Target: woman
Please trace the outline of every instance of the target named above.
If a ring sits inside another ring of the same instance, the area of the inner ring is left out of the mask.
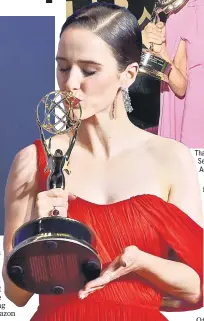
[[[97,242],[96,247],[103,264],[103,271],[100,277],[89,283],[77,293],[58,296],[40,296],[40,305],[32,320],[44,321],[121,320],[166,320],[159,310],[164,293],[184,301],[184,309],[193,309],[201,307],[202,303],[200,289],[202,274],[202,230],[198,225],[201,215],[201,207],[198,182],[193,160],[187,148],[177,142],[153,135],[134,126],[127,117],[127,113],[131,108],[126,89],[134,82],[137,73],[141,50],[141,35],[136,18],[126,9],[113,5],[95,3],[78,11],[67,19],[62,29],[57,56],[57,76],[60,89],[73,92],[77,98],[81,100],[82,110],[82,121],[71,157],[70,164],[71,175],[66,178],[66,191],[58,189],[46,191],[45,155],[41,142],[37,141],[18,153],[11,168],[6,191],[6,213],[4,242],[5,260],[12,248],[12,237],[17,228],[25,222],[35,218],[53,215],[53,208],[58,209],[61,215],[66,217],[68,207],[69,216],[83,222],[95,231]],[[24,306],[33,294],[18,288],[9,280],[4,263],[3,275],[6,296],[18,306]],[[56,135],[52,140],[53,153],[58,147],[65,152],[69,143],[69,135]],[[168,248],[173,249],[181,263],[168,260]],[[144,172],[149,179],[144,181]]]
[[[202,84],[204,77],[204,42],[203,38],[204,22],[203,18],[204,14],[204,2],[201,0],[189,0],[185,6],[177,12],[170,15],[167,20],[166,27],[166,46],[163,37],[162,27],[155,28],[151,23],[146,27],[143,35],[144,43],[149,47],[151,42],[155,43],[154,51],[160,54],[162,58],[169,62],[173,66],[169,76],[169,84],[162,83],[161,90],[161,108],[158,135],[175,139],[183,143],[190,148],[204,148],[204,126],[203,128],[204,112],[203,104],[204,98],[204,93]]]

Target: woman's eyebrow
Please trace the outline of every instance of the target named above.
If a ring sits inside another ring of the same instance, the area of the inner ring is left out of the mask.
[[[67,59],[63,57],[59,56],[58,57],[57,55],[56,60],[63,60],[67,61]]]
[[[84,63],[93,64],[97,65],[102,66],[102,64],[95,61],[89,60],[78,60],[79,63]]]
[[[102,64],[95,61],[89,60],[78,60],[79,63],[84,63],[93,64],[97,65],[102,66]],[[68,61],[65,57],[57,56],[56,58],[57,62],[59,60]]]

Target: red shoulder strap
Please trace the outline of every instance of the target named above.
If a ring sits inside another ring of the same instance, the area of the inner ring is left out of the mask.
[[[34,143],[36,147],[37,151],[38,172],[38,183],[39,189],[38,187],[39,192],[46,190],[47,187],[46,182],[47,184],[47,179],[49,174],[49,170],[46,174],[45,171],[45,169],[47,164],[47,160],[43,145],[42,144],[41,140],[35,140]]]

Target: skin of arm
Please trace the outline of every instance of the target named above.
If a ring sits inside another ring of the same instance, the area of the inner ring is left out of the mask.
[[[137,274],[144,278],[150,282],[165,293],[167,293],[172,296],[185,301],[189,303],[193,304],[198,302],[200,298],[200,280],[198,275],[193,269],[186,265],[182,263],[169,260],[158,257],[142,251],[140,254],[142,263],[141,267],[137,270]]]
[[[148,23],[148,24],[142,32],[142,41],[144,45],[149,49],[152,42],[154,45],[154,53],[162,58],[168,62],[171,66],[171,70],[168,76],[168,81],[169,85],[172,90],[178,97],[182,97],[185,95],[187,87],[187,67],[186,46],[186,42],[183,40],[181,40],[174,58],[173,61],[170,58],[167,50],[165,32],[166,34],[165,26],[162,22],[156,23],[156,25],[152,23]]]
[[[11,167],[7,182],[5,194],[5,217],[4,240],[4,261],[2,273],[4,284],[4,291],[7,298],[17,306],[21,307],[25,305],[34,294],[18,288],[9,278],[6,269],[6,262],[8,254],[12,251],[12,239],[15,232],[20,226],[26,222],[31,220],[34,210],[34,206],[36,195],[36,174],[37,170],[36,151],[34,145],[30,145],[18,153],[15,158]]]
[[[171,70],[168,77],[168,83],[173,92],[179,97],[183,97],[185,95],[188,81],[187,80],[187,68],[186,47],[186,42],[183,40],[181,40],[176,54],[174,59],[173,62],[171,60],[167,52],[166,45],[165,48],[160,52],[160,56],[165,60],[171,64]]]

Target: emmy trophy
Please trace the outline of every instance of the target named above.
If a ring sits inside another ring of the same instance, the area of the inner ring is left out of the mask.
[[[150,48],[151,49],[145,49],[145,47],[142,51],[140,64],[139,68],[139,72],[142,76],[142,74],[146,74],[153,77],[160,81],[163,81],[168,82],[168,76],[171,69],[171,65],[166,61],[158,55],[153,52],[153,43],[151,43]],[[162,12],[168,16],[170,14],[178,10],[185,5],[188,1],[189,0],[156,0],[155,3],[153,11],[151,17],[150,22],[156,24],[160,21],[159,14]]]
[[[19,228],[15,233],[13,239],[13,248],[7,259],[7,273],[11,280],[19,287],[33,293],[49,295],[70,293],[78,291],[83,287],[85,283],[98,277],[101,271],[101,261],[94,247],[96,242],[94,232],[84,224],[74,219],[61,217],[59,212],[58,215],[39,218],[26,223]],[[58,188],[65,189],[65,180],[64,171],[70,174],[68,167],[71,153],[75,143],[78,129],[81,123],[81,116],[82,112],[80,101],[70,92],[54,91],[43,97],[37,107],[37,114],[36,118],[40,131],[42,143],[47,156],[47,166],[45,170],[49,175],[47,181],[47,189]],[[63,154],[62,150],[58,149],[52,154],[51,151],[51,144],[52,138],[45,139],[45,132],[51,134],[61,134],[72,132],[71,138],[67,151]]]

